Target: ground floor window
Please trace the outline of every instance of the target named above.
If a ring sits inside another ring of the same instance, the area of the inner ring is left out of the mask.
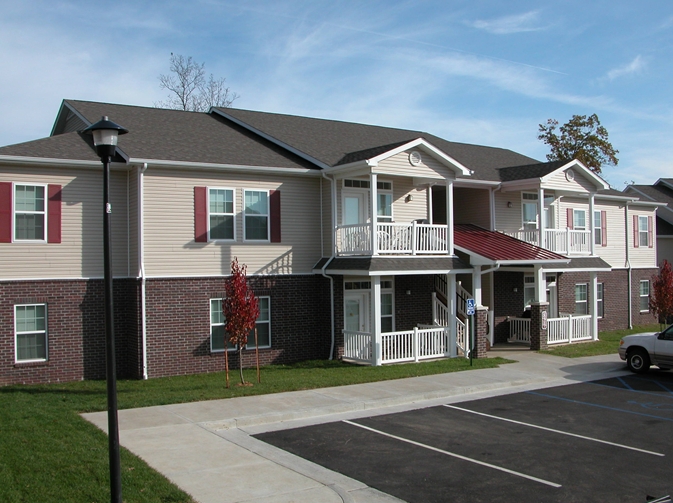
[[[258,297],[260,314],[256,322],[257,336],[258,344],[259,348],[267,348],[271,347],[271,334],[270,311],[270,297],[266,296],[262,297]],[[255,340],[254,331],[249,334],[246,348],[250,349],[255,348]]]
[[[604,301],[603,303],[604,295],[604,283],[597,283],[597,318],[604,318]]]
[[[535,279],[534,275],[530,274],[524,274],[524,308],[529,308],[535,299]]]
[[[46,304],[35,304],[31,305],[15,305],[15,355],[17,363],[18,362],[47,360],[47,313]]]
[[[381,333],[393,332],[394,330],[393,287],[393,282],[392,278],[382,278],[380,283],[381,287]]]
[[[223,299],[219,298],[210,300],[210,314],[211,352],[219,352],[224,351],[225,331],[225,319],[222,305]],[[229,343],[227,349],[231,350],[236,348],[233,344]]]
[[[648,312],[649,310],[650,281],[648,280],[641,280],[639,288],[640,308],[640,312]]]
[[[587,284],[575,284],[575,315],[584,315],[588,314],[588,305]]]

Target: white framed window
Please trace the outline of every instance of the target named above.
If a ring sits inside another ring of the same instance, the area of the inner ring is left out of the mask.
[[[371,289],[371,281],[360,281],[350,280],[344,282],[344,290],[367,290]]]
[[[16,184],[14,187],[14,240],[19,241],[27,240],[36,241],[46,241],[47,216],[46,207],[46,185],[32,185]]]
[[[530,193],[522,192],[522,221],[524,230],[536,230],[538,226],[538,194],[534,193]]]
[[[394,332],[394,297],[393,278],[382,278],[380,283],[381,291],[381,333]]]
[[[209,188],[208,193],[209,223],[209,240],[235,240],[235,190],[227,188]]]
[[[244,240],[249,241],[269,241],[269,192],[264,190],[244,190]]]
[[[530,306],[535,299],[535,278],[533,274],[524,274],[524,307],[526,308],[530,307]]]
[[[640,312],[649,312],[650,280],[641,280],[639,286],[639,302]]]
[[[602,223],[603,224],[601,216],[601,211],[594,211],[594,244],[599,245],[603,245]]]
[[[370,187],[370,181],[368,180],[352,179],[344,179],[343,182],[343,186],[349,188],[358,188],[369,189]]]
[[[377,220],[383,222],[393,222],[392,203],[393,194],[392,189],[392,182],[378,181],[377,184]]]
[[[586,215],[586,210],[582,209],[573,209],[573,229],[578,230],[586,230],[587,226]]]
[[[575,284],[575,315],[584,315],[588,314],[588,284]]]
[[[260,296],[258,298],[260,314],[256,321],[257,336],[259,348],[271,348],[271,328],[270,305],[271,301],[269,296]],[[248,336],[248,342],[245,349],[255,349],[255,344],[254,329]]]
[[[27,304],[23,305],[15,305],[15,362],[46,361],[48,357],[47,316],[47,308],[46,304]]]
[[[211,352],[224,352],[225,330],[225,318],[222,304],[224,299],[220,298],[210,299],[210,330]],[[228,343],[227,350],[235,350],[235,345]]]
[[[598,283],[597,286],[597,318],[604,318],[604,283]]]
[[[638,216],[638,242],[640,247],[648,247],[649,241],[648,216]]]

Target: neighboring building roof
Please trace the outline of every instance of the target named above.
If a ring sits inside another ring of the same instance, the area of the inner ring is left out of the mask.
[[[657,217],[662,219],[673,225],[673,179],[660,179],[653,185],[629,185],[623,191],[628,194],[635,194],[642,200],[649,200],[666,204],[666,207],[659,208],[657,212]]]
[[[569,163],[570,161],[565,160],[563,161],[555,161],[543,163],[539,163],[517,166],[508,167],[499,169],[500,175],[500,181],[509,181],[536,178],[540,178],[553,172],[559,168]]]
[[[569,259],[563,256],[545,249],[538,247],[496,231],[490,231],[475,225],[467,224],[456,224],[454,228],[454,242],[456,247],[469,254],[475,254],[494,262],[505,262],[510,263],[519,262],[523,263],[540,262],[552,262],[567,263]]]
[[[371,275],[390,274],[402,275],[407,274],[417,274],[420,270],[424,274],[433,273],[446,273],[459,271],[470,272],[472,267],[456,257],[426,257],[416,256],[409,257],[336,257],[328,265],[326,271],[332,274],[342,274],[346,273]],[[314,270],[321,270],[330,258],[323,258],[314,266]]]
[[[424,132],[339,121],[226,108],[216,111],[233,120],[295,149],[328,166],[336,166],[370,158],[418,138],[422,138],[441,150],[449,156],[475,172],[472,179],[500,181],[497,168],[533,163],[538,161],[531,158],[506,149],[452,142]]]

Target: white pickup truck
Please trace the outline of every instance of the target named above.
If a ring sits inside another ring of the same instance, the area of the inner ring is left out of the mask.
[[[620,358],[626,361],[628,368],[632,371],[638,373],[646,373],[649,369],[650,365],[656,365],[663,370],[667,370],[673,368],[673,324],[661,332],[655,332],[635,334],[623,337],[620,342],[619,353]]]

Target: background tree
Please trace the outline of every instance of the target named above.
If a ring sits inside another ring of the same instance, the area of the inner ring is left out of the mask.
[[[649,301],[649,308],[658,318],[658,322],[662,325],[673,321],[673,270],[670,263],[666,260],[664,260],[658,275],[652,277],[652,290]]]
[[[229,107],[239,96],[224,85],[227,79],[223,78],[216,79],[212,74],[206,79],[204,67],[204,63],[199,64],[193,60],[191,56],[186,58],[184,56],[171,53],[170,62],[170,68],[171,74],[166,75],[160,74],[159,79],[161,88],[170,91],[167,100],[155,103],[156,107],[193,111],[206,112],[212,107]]]
[[[225,280],[225,291],[226,297],[223,301],[223,311],[225,318],[225,330],[231,343],[237,345],[239,357],[239,365],[241,384],[245,384],[242,361],[242,350],[247,343],[248,335],[255,327],[256,321],[260,313],[258,300],[248,285],[246,276],[247,266],[239,265],[236,256],[231,265],[231,276]]]
[[[600,174],[602,165],[611,165],[615,166],[619,163],[616,155],[620,152],[614,149],[612,145],[608,140],[608,131],[601,125],[597,114],[589,116],[583,115],[575,115],[565,124],[559,127],[556,119],[548,119],[546,124],[540,124],[538,139],[551,147],[551,153],[546,156],[548,161],[570,160],[577,159],[595,173]],[[560,134],[556,132],[557,127]]]

